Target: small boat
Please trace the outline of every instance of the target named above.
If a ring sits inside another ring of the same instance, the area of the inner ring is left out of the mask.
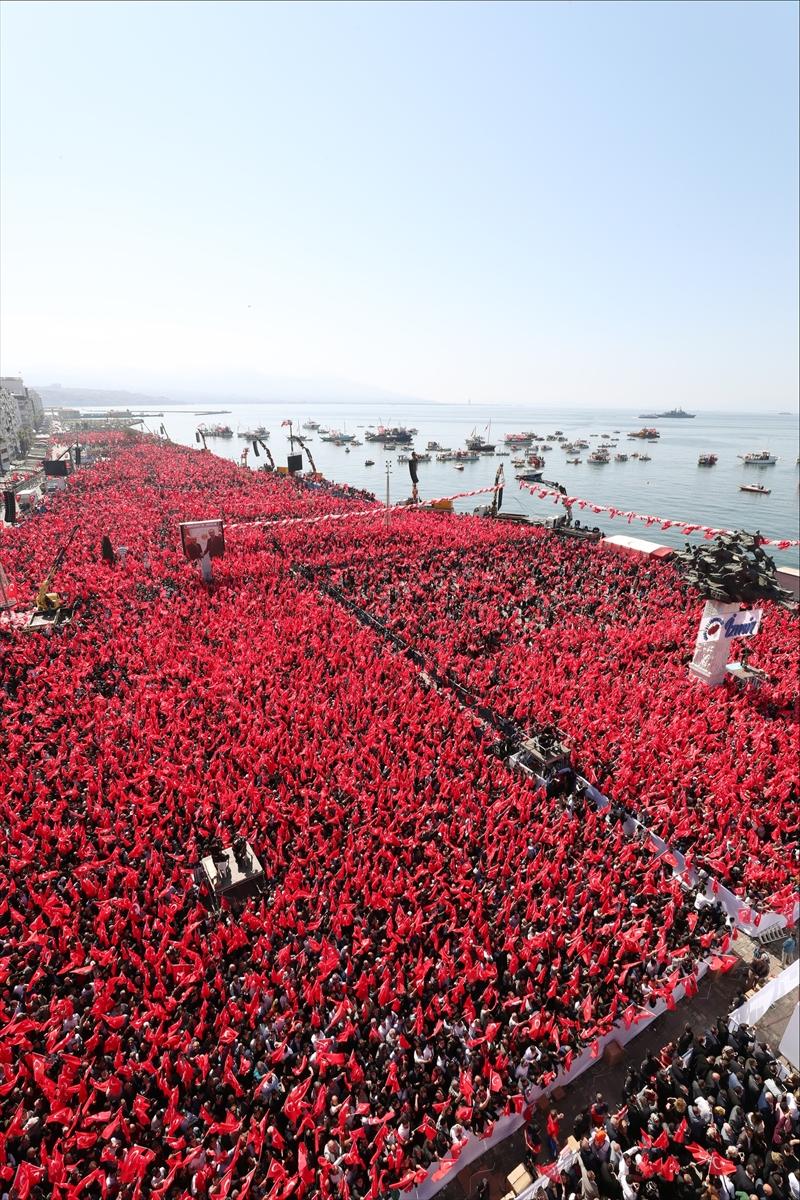
[[[480,456],[477,452],[471,451],[457,451],[454,455],[455,459],[462,463],[479,461]]]
[[[447,450],[436,455],[436,460],[439,462],[447,462],[453,460],[453,455],[451,451]]]
[[[474,451],[480,453],[493,453],[495,449],[495,444],[477,434],[474,428],[466,442],[467,450]],[[491,422],[488,428],[490,432]]]
[[[515,478],[523,482],[539,482],[542,478],[542,470],[531,470],[529,469],[516,474]]]
[[[651,456],[645,453],[639,455],[639,462],[647,462],[651,461]]]
[[[517,457],[512,460],[512,465],[519,468],[523,468],[526,464],[525,459]]]
[[[743,455],[737,455],[743,460],[746,465],[774,465],[777,461],[777,456],[770,454],[769,450],[765,450],[760,452]]]
[[[495,450],[495,456],[507,457],[510,456],[510,452],[507,450]]]
[[[443,447],[436,441],[428,441],[426,447],[427,451],[435,452],[448,453],[451,451],[451,447]]]
[[[319,423],[311,420],[306,420],[308,421],[304,422],[302,428],[307,430],[314,431],[319,430]]]
[[[640,457],[639,452],[633,452],[631,456],[632,458],[637,459]]]
[[[598,450],[589,455],[588,462],[598,464],[607,464],[610,460],[609,455]]]
[[[544,468],[546,464],[545,459],[536,454],[530,454],[527,459],[527,464],[532,467],[537,468]]]
[[[698,459],[698,466],[705,466],[709,467],[715,465],[717,461],[717,456],[713,454],[701,454]]]
[[[462,471],[464,470],[464,466],[460,463],[456,463],[454,467],[454,469],[458,471]]]
[[[375,465],[373,460],[369,459],[365,460],[365,466],[371,466]]]
[[[263,440],[269,439],[270,435],[269,431],[263,426],[256,427],[258,428],[244,431],[238,431],[238,437],[243,439],[252,441],[257,438]]]
[[[569,463],[574,464],[576,465],[581,463],[582,459],[578,457],[574,458],[565,460]]]
[[[517,446],[524,446],[534,440],[532,434],[524,433],[520,433],[516,434],[506,434],[504,437],[504,441],[506,445]]]
[[[555,433],[555,434],[557,437],[562,435],[563,433],[564,432],[560,430],[556,430]]]
[[[743,485],[739,485],[741,491],[757,494],[771,494],[771,489],[759,484],[747,484]]]
[[[628,455],[623,453],[617,453],[615,456],[615,461],[620,462],[624,462],[628,461]]]

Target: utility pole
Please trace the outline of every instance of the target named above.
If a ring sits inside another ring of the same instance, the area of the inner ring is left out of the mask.
[[[390,501],[390,477],[391,465],[388,460],[386,463],[386,527],[388,531],[389,525]]]

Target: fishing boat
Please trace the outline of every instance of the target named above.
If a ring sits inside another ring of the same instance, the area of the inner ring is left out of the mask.
[[[495,444],[491,443],[489,439],[476,434],[476,428],[475,427],[466,442],[467,449],[471,451],[475,451],[479,453],[493,453],[495,449]],[[487,431],[490,439],[491,431],[491,421],[487,427]]]
[[[473,451],[456,451],[453,458],[462,463],[479,461],[480,455]]]
[[[628,438],[631,439],[656,440],[660,438],[660,434],[657,429],[650,427],[643,427],[637,431],[633,431],[628,434]]]
[[[448,453],[452,451],[450,447],[443,447],[436,441],[427,441],[426,450],[432,452]]]
[[[591,463],[600,464],[605,464],[609,462],[610,458],[608,454],[603,452],[598,449],[590,454],[587,461]]]
[[[447,462],[453,460],[453,455],[450,450],[446,450],[436,454],[436,461],[441,462]]]
[[[216,424],[205,430],[205,436],[225,438],[225,439],[233,437],[233,431],[229,426],[225,425]]]
[[[504,443],[508,446],[525,446],[534,440],[532,433],[519,433],[517,434],[506,434],[504,437]]]
[[[270,438],[270,432],[263,426],[260,426],[256,428],[244,431],[238,430],[237,437],[247,440],[260,439],[264,441]]]
[[[369,467],[375,465],[373,460],[369,459],[365,460],[365,466]]]
[[[529,454],[527,460],[527,464],[532,467],[537,468],[543,468],[547,465],[545,459],[535,454]]]
[[[542,470],[535,470],[529,469],[516,474],[515,478],[523,482],[539,482],[542,478]]]
[[[615,456],[615,461],[620,462],[624,462],[628,461],[628,455],[623,453],[617,453]]]
[[[411,430],[401,427],[386,428],[380,425],[374,433],[365,433],[366,440],[385,443],[389,442],[407,444],[411,442],[413,434]]]
[[[758,494],[771,494],[771,489],[759,484],[746,484],[742,485],[739,485],[740,490],[751,493]]]
[[[306,420],[308,421],[304,422],[302,428],[306,430],[312,431],[316,431],[320,429],[319,423],[311,420]]]
[[[701,454],[698,459],[698,466],[705,466],[710,467],[716,464],[717,460],[717,456],[713,454]]]
[[[737,457],[741,458],[746,465],[774,465],[777,461],[777,456],[772,454],[767,450],[756,453],[751,453],[744,455],[738,455]]]

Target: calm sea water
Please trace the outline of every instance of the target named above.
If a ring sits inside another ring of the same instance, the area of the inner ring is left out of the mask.
[[[572,496],[634,512],[731,529],[745,529],[775,539],[798,538],[798,418],[791,414],[700,414],[691,420],[642,420],[637,410],[501,406],[485,409],[471,405],[405,404],[393,411],[371,403],[315,403],[303,411],[293,411],[286,403],[220,402],[226,413],[202,418],[194,413],[217,406],[207,402],[194,405],[165,404],[165,416],[146,421],[154,432],[162,422],[172,440],[196,447],[195,430],[199,423],[228,423],[235,432],[262,424],[272,433],[268,443],[277,464],[285,463],[290,446],[281,420],[292,418],[296,430],[309,417],[325,427],[355,433],[361,442],[369,425],[404,425],[419,429],[413,444],[421,452],[430,439],[455,450],[463,447],[473,429],[485,436],[491,420],[490,436],[500,450],[504,434],[533,429],[542,436],[561,430],[569,438],[586,437],[594,448],[606,433],[618,441],[609,464],[600,467],[587,462],[589,451],[581,451],[582,464],[572,466],[558,444],[546,455],[545,479],[560,481]],[[387,452],[375,442],[346,450],[323,442],[313,432],[309,445],[317,467],[328,479],[367,489],[385,500],[387,463],[390,468],[390,494],[393,502],[411,495],[408,465],[396,461],[399,451]],[[493,484],[498,463],[505,463],[505,508],[543,517],[562,510],[519,489],[511,459],[486,456],[457,472],[452,463],[419,464],[419,492],[422,499],[449,495]],[[684,545],[683,533],[587,513],[578,518],[609,532],[628,533],[675,546]],[[231,440],[209,439],[209,447],[220,456],[238,460],[247,442],[235,437]],[[775,466],[746,467],[738,456],[767,448],[780,457]],[[659,442],[628,441],[627,434],[646,424],[657,427],[661,435]],[[614,453],[637,451],[650,453],[652,461],[613,462]],[[797,549],[773,552],[778,564],[797,566],[800,559]],[[757,481],[772,489],[769,496],[740,492],[739,484]],[[700,453],[716,453],[719,462],[712,468],[697,467]],[[470,511],[482,498],[456,501],[459,511]],[[258,467],[264,459],[255,460],[251,448],[249,466]]]

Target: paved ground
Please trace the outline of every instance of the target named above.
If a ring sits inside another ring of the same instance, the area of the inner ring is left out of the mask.
[[[736,994],[743,991],[747,965],[752,960],[755,944],[741,933],[733,948],[741,960],[730,972],[712,980],[707,976],[700,982],[698,994],[690,1001],[681,1001],[675,1010],[663,1013],[626,1047],[625,1057],[616,1067],[610,1067],[601,1060],[566,1088],[564,1097],[554,1107],[565,1116],[561,1122],[562,1138],[571,1133],[573,1122],[582,1109],[593,1102],[596,1093],[601,1092],[612,1108],[621,1102],[621,1091],[628,1063],[639,1065],[649,1049],[657,1052],[670,1041],[677,1040],[687,1022],[697,1031],[704,1031],[721,1013],[727,1013]],[[509,1173],[525,1160],[524,1136],[521,1129],[461,1170],[438,1195],[445,1200],[471,1200],[481,1179],[488,1179],[490,1200],[500,1200],[508,1191],[506,1180]],[[768,1042],[776,1050],[798,997],[793,992],[772,1008],[757,1028],[759,1038]],[[780,958],[770,953],[770,979],[781,971]],[[548,1161],[544,1151],[539,1162]],[[545,1121],[540,1121],[543,1135]]]

